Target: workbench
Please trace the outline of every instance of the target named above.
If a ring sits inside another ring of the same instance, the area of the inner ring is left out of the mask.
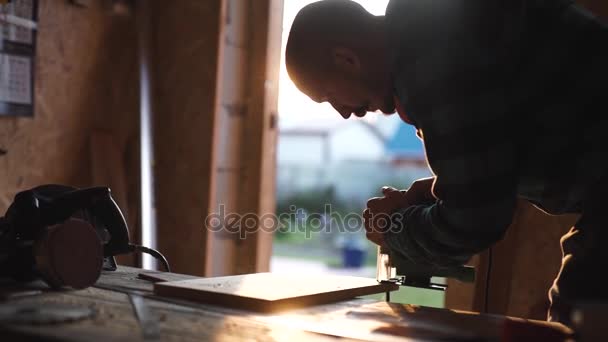
[[[94,287],[81,290],[69,290],[61,291],[45,290],[41,293],[4,299],[1,306],[19,303],[40,305],[65,304],[92,309],[94,313],[90,318],[70,322],[41,325],[19,324],[0,324],[0,340],[5,341],[29,338],[41,340],[98,341],[142,341],[141,329],[129,299],[129,293],[143,296],[152,316],[158,320],[162,341],[216,340],[221,341],[269,341],[278,340],[335,341],[337,336],[345,340],[401,341],[432,340],[479,340],[498,341],[503,340],[505,324],[507,320],[547,329],[552,333],[568,332],[562,325],[512,319],[506,317],[392,303],[365,298],[357,298],[347,301],[288,311],[277,314],[262,314],[153,296],[153,283],[137,276],[145,270],[120,266],[117,271],[104,272]],[[177,280],[190,278],[185,275],[164,273],[164,276]],[[29,285],[28,291],[37,286],[45,288],[41,282],[39,285]]]

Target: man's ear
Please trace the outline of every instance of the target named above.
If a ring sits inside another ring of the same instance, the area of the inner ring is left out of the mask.
[[[339,69],[352,74],[358,74],[361,68],[361,63],[359,57],[353,50],[348,48],[342,47],[333,47],[331,53],[332,51],[332,59],[335,66]]]

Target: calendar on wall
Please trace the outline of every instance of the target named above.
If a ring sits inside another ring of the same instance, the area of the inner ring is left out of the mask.
[[[0,6],[0,116],[34,116],[34,71],[36,47],[36,29],[38,0],[13,0]]]

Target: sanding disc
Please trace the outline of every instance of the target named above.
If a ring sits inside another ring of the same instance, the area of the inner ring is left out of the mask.
[[[87,307],[79,307],[63,304],[5,304],[0,306],[0,324],[36,324],[34,325],[48,324],[65,323],[89,318],[94,315],[94,310]]]
[[[82,289],[91,286],[96,282],[100,275],[103,263],[103,249],[102,242],[92,225],[83,220],[72,218],[60,224],[47,228],[46,235],[36,243],[36,261],[38,270],[44,275],[46,281],[53,287],[61,287],[65,286],[77,289]]]

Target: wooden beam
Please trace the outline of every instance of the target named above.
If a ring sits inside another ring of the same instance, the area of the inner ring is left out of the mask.
[[[214,110],[216,90],[221,13],[223,6],[223,0],[187,0],[173,1],[155,0],[151,2],[154,27],[153,45],[154,79],[156,86],[153,90],[155,102],[155,194],[159,251],[165,254],[174,271],[187,274],[204,275],[207,237],[204,222],[209,210],[212,194],[212,183],[214,132],[216,114]]]
[[[283,10],[283,0],[274,0],[250,1],[251,26],[259,29],[252,30],[250,59],[249,110],[244,127],[245,147],[241,153],[247,176],[243,181],[239,206],[243,213],[256,213],[260,219],[267,214],[274,214],[276,202],[275,194],[276,152],[278,112],[278,91]],[[265,272],[269,270],[273,234],[264,229],[270,221],[259,221],[256,232],[244,240],[238,240],[238,256],[235,269],[237,274],[257,272]]]
[[[209,211],[220,216],[235,215],[241,218],[239,226],[230,227],[226,226],[220,227],[220,231],[208,229],[207,243],[206,276],[218,276],[268,271],[273,233],[259,229],[265,224],[262,218],[274,213],[275,201],[275,158],[279,63],[280,59],[282,15],[282,0],[240,1],[228,1],[222,22],[220,50],[221,60],[218,77],[216,108],[218,119],[216,124],[214,153],[213,190],[214,197]]]

